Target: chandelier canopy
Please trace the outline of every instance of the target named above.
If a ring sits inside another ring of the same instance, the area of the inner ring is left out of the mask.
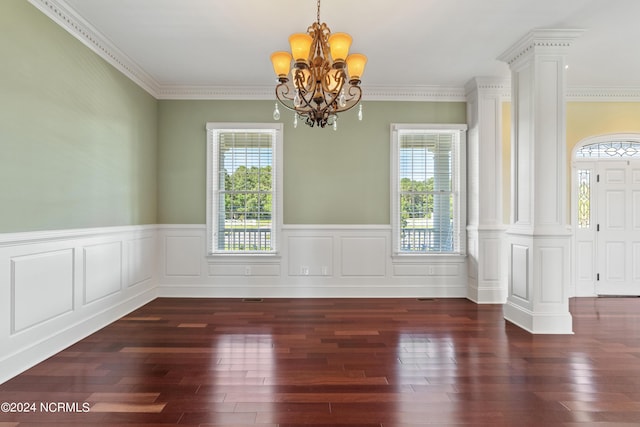
[[[332,33],[326,23],[320,23],[320,0],[317,0],[317,21],[307,28],[307,33],[292,34],[289,38],[291,53],[284,51],[274,52],[270,57],[279,82],[275,88],[276,97],[284,107],[295,112],[293,126],[297,125],[298,116],[304,119],[307,125],[323,127],[331,124],[336,130],[338,113],[351,109],[361,101],[362,91],[360,86],[361,78],[367,59],[363,54],[348,54],[352,39],[348,33]],[[278,120],[280,115],[276,102],[273,119]],[[358,117],[362,121],[362,105]]]

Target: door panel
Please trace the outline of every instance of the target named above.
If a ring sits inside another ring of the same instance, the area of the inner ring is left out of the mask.
[[[624,231],[626,226],[625,221],[625,204],[625,190],[609,190],[605,191],[604,204],[605,202],[604,208],[605,212],[604,221],[600,226],[610,231]]]
[[[633,165],[626,161],[604,161],[598,163],[598,173],[601,179],[597,185],[597,220],[599,228],[597,235],[597,266],[599,277],[596,286],[597,293],[603,295],[640,295],[640,272],[638,267],[640,260],[640,167]]]

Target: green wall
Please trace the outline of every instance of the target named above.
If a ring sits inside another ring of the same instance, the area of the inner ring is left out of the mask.
[[[157,101],[25,0],[1,0],[0,5],[0,56],[1,60],[0,71],[0,232],[10,232],[156,223],[157,164]]]
[[[272,122],[273,101],[198,101],[156,100],[25,0],[1,0],[0,5],[0,55],[2,62],[0,69],[0,232],[11,232],[160,223],[205,224],[206,122]],[[338,130],[309,128],[301,122],[297,129],[292,126],[292,114],[282,109],[284,126],[284,224],[389,224],[390,123],[466,123],[465,102],[368,102],[364,100],[364,121],[358,121],[356,111],[341,114]]]
[[[284,129],[284,224],[390,224],[390,123],[466,123],[466,104],[462,102],[363,102],[364,121],[358,121],[356,110],[341,114],[337,132],[327,128],[310,128],[301,122],[296,129],[292,124],[293,115],[280,107]],[[158,223],[201,224],[206,222],[205,190],[206,186],[206,137],[205,126],[207,122],[272,122],[273,101],[184,101],[167,100],[159,102]]]

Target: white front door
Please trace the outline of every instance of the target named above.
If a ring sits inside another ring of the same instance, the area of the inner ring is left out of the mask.
[[[597,184],[597,211],[596,293],[600,295],[640,295],[640,161],[636,160],[630,161],[598,161],[597,171],[599,180]]]

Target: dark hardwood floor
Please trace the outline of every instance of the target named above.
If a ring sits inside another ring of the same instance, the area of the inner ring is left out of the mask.
[[[532,335],[504,321],[501,305],[478,305],[463,299],[267,299],[260,303],[235,299],[164,299],[156,300],[0,386],[0,402],[35,405],[30,412],[0,414],[0,426],[82,425],[161,426],[176,424],[183,426],[422,426],[640,426],[640,298],[586,298],[570,300],[575,335]]]

